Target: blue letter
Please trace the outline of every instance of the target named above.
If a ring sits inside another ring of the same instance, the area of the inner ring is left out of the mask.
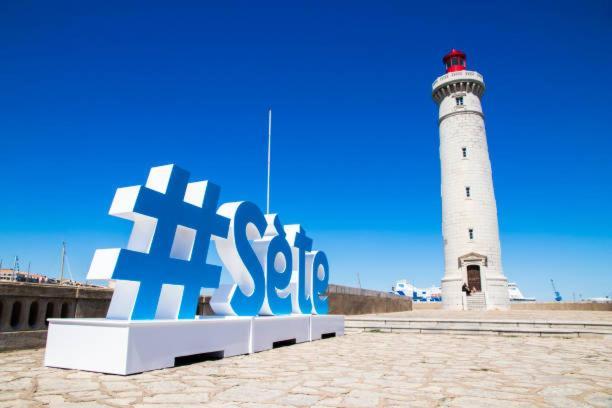
[[[283,298],[279,291],[287,290],[291,280],[292,272],[292,256],[291,249],[281,229],[282,235],[278,235],[271,240],[268,249],[266,266],[267,278],[267,299],[270,310],[274,315],[289,314],[292,312],[291,294],[288,291]]]
[[[328,314],[328,300],[326,294],[328,286],[329,276],[329,267],[327,258],[324,252],[320,251],[313,251],[308,254],[309,268],[308,272],[312,274],[313,289],[312,294],[312,301],[314,312],[317,314]]]
[[[302,229],[300,225],[289,225],[285,227],[289,244],[293,247],[293,269],[295,272],[297,263],[298,280],[297,293],[297,299],[294,299],[294,304],[293,313],[311,314],[312,308],[311,298],[312,280],[306,276],[305,259],[305,252],[312,250],[312,239],[306,236],[306,232]]]
[[[257,206],[249,202],[224,203],[219,209],[217,213],[230,219],[230,224],[227,239],[215,238],[215,244],[220,258],[232,276],[235,283],[231,288],[226,288],[212,296],[211,305],[216,313],[229,315],[254,316],[258,314],[265,296],[265,279],[263,269],[249,241],[258,239],[264,234],[266,227],[266,221],[264,216]]]

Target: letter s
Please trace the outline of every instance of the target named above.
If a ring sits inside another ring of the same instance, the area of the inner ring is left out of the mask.
[[[230,219],[229,233],[226,239],[213,237],[218,254],[221,260],[234,280],[234,284],[220,286],[211,299],[211,306],[216,314],[225,315],[254,316],[258,314],[265,297],[265,279],[263,269],[249,241],[261,238],[264,234],[267,224],[264,216],[260,209],[253,203],[244,201],[223,204],[216,212]]]

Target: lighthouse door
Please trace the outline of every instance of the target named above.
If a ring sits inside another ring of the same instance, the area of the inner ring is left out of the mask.
[[[475,288],[478,293],[482,291],[481,285],[481,281],[480,266],[476,265],[467,265],[467,275],[468,285],[469,289]]]

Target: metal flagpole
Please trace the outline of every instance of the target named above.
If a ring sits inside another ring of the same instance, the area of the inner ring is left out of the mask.
[[[266,214],[270,214],[270,178],[271,156],[271,136],[272,116],[272,112],[269,108],[269,112],[268,141],[268,147],[267,170],[267,197]]]

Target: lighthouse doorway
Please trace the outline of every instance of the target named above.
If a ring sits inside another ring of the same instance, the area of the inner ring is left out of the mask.
[[[467,273],[468,287],[471,289],[475,288],[477,292],[482,292],[481,280],[480,265],[467,265]]]

